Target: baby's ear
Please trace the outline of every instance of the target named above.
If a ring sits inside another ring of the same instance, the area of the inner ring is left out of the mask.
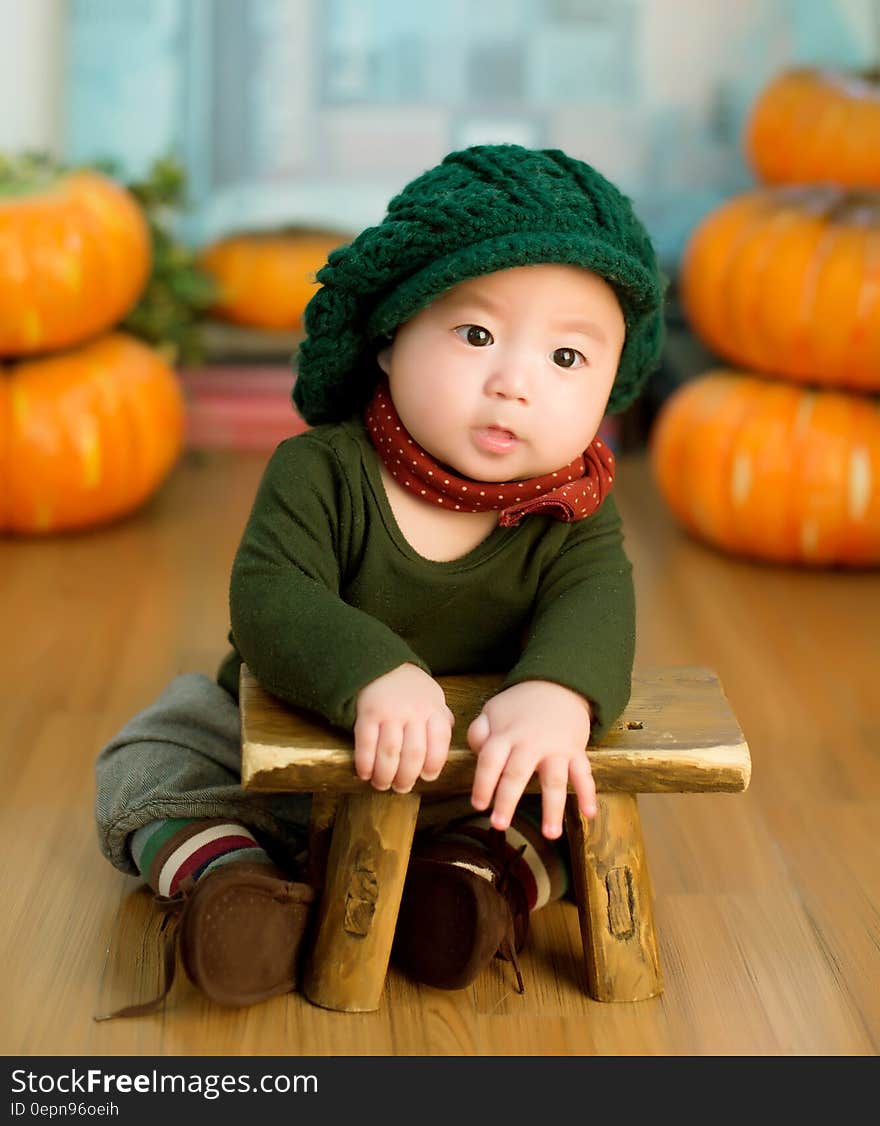
[[[376,358],[379,366],[386,375],[390,374],[391,357],[393,341],[389,339],[388,343],[383,346],[379,351]]]

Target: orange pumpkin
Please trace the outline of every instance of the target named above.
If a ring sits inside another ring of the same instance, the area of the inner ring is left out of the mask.
[[[744,143],[747,158],[759,180],[769,184],[828,182],[844,186],[880,188],[880,71],[855,73],[832,72],[813,68],[798,68],[781,73],[760,93],[745,122]]]
[[[277,330],[293,330],[301,327],[303,312],[316,287],[315,274],[325,263],[329,252],[346,241],[345,236],[315,232],[270,233],[242,233],[222,239],[204,249],[198,259],[200,267],[214,277],[220,289],[220,300],[212,313],[219,318],[244,325]]]
[[[683,254],[681,274],[682,299],[691,327],[715,353],[737,365],[794,380],[866,391],[880,389],[880,193],[852,193],[829,187],[760,188],[733,198],[709,214],[695,230]]]
[[[141,208],[126,190],[98,172],[84,171],[64,175],[55,182],[0,195],[0,356],[28,355],[74,345],[109,328],[123,318],[137,301],[147,281],[151,263],[151,243],[148,225]]]
[[[44,533],[89,527],[131,512],[156,490],[178,457],[182,444],[184,417],[183,400],[175,374],[154,350],[126,334],[113,332],[68,352],[0,367],[0,532]]]
[[[659,489],[676,518],[694,535],[730,552],[765,560],[801,564],[874,565],[880,563],[880,404],[869,398],[821,390],[809,391],[784,383],[726,370],[716,370],[682,385],[664,402],[650,435],[650,461]]]

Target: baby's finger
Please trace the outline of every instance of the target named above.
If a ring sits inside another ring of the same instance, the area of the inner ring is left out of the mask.
[[[595,781],[592,775],[587,755],[585,753],[572,759],[569,766],[569,777],[576,795],[581,813],[588,818],[595,817],[597,810],[597,805]]]
[[[425,759],[421,774],[421,778],[426,781],[433,781],[439,776],[447,760],[449,751],[451,732],[451,726],[440,713],[434,713],[429,718],[427,728],[427,746]]]
[[[486,810],[491,803],[500,777],[510,754],[509,740],[503,736],[492,736],[484,742],[478,754],[471,797],[472,804],[476,810]]]
[[[542,792],[542,832],[545,838],[557,840],[561,835],[567,793],[568,775],[568,763],[566,759],[558,757],[543,760],[538,770]]]
[[[381,724],[378,735],[375,761],[372,774],[372,785],[379,790],[388,790],[398,770],[403,738],[403,731],[400,723],[386,721]]]
[[[398,767],[392,783],[393,790],[398,793],[408,793],[419,776],[424,764],[427,750],[427,732],[425,723],[411,722],[404,727],[401,751]]]
[[[475,753],[479,753],[490,734],[490,722],[488,717],[485,712],[482,712],[470,723],[467,734],[468,744]]]
[[[356,721],[354,728],[354,765],[358,777],[365,781],[370,779],[372,775],[375,761],[379,726],[375,721],[361,719]]]
[[[521,752],[514,751],[508,758],[496,787],[492,813],[489,820],[493,828],[504,830],[509,826],[521,797],[534,771],[533,759]]]

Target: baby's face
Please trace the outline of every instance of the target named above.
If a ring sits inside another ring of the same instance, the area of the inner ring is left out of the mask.
[[[378,356],[398,412],[412,437],[437,459],[462,475],[483,481],[517,480],[551,472],[569,463],[589,445],[599,428],[613,384],[625,336],[624,317],[613,289],[601,278],[585,269],[566,265],[544,264],[503,270],[456,285],[398,329],[393,343]]]

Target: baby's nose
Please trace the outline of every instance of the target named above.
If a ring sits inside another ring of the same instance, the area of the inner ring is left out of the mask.
[[[493,373],[488,382],[487,391],[493,397],[501,399],[528,402],[529,398],[529,381],[527,372],[519,365],[506,364]]]

